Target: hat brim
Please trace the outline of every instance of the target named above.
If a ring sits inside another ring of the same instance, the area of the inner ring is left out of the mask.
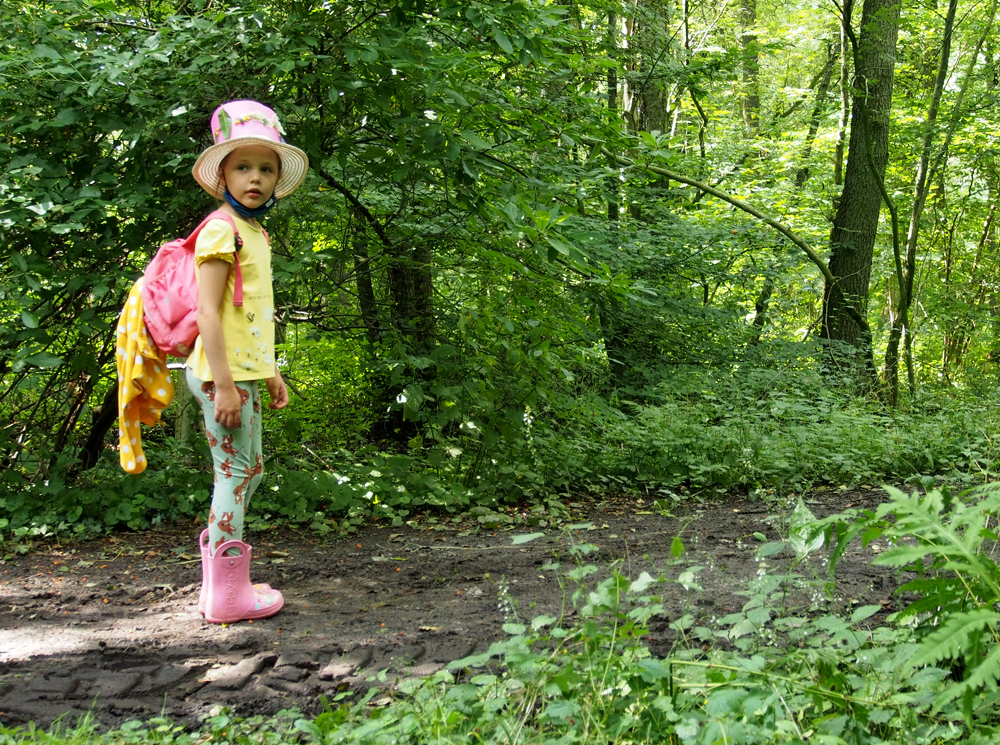
[[[295,191],[301,184],[308,172],[308,157],[302,150],[286,143],[280,143],[268,138],[255,136],[244,136],[212,145],[202,152],[192,169],[192,173],[195,179],[204,190],[217,199],[222,199],[224,192],[224,186],[220,180],[219,173],[222,162],[228,154],[241,147],[249,145],[262,145],[270,148],[277,153],[281,161],[281,172],[275,187],[274,196],[280,199]]]

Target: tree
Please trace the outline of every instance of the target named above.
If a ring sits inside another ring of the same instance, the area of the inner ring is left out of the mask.
[[[821,338],[851,348],[854,354],[844,354],[841,347],[830,346],[830,359],[833,365],[853,372],[864,389],[875,385],[875,370],[871,335],[856,323],[844,309],[845,302],[853,305],[862,313],[867,312],[869,285],[889,148],[890,115],[900,4],[899,0],[864,0],[860,36],[853,50],[855,58],[855,78],[848,160],[844,184],[830,236],[831,253],[829,267],[837,289],[829,282],[825,285]],[[852,2],[844,4],[843,27],[850,30]]]

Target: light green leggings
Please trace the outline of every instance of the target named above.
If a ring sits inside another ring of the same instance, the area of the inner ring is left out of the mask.
[[[243,397],[240,428],[227,429],[216,422],[214,409],[215,389],[214,382],[199,380],[188,367],[186,374],[188,386],[201,405],[207,439],[210,447],[214,469],[214,488],[208,527],[212,552],[225,541],[233,539],[242,540],[245,514],[250,498],[262,479],[263,471],[261,432],[261,406],[258,381],[237,381],[236,386]]]

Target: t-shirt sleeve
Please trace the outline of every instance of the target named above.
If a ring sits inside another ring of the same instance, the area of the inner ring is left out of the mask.
[[[235,231],[224,219],[213,219],[203,228],[196,241],[195,250],[195,264],[199,265],[209,259],[221,259],[230,263],[234,263],[235,247]]]

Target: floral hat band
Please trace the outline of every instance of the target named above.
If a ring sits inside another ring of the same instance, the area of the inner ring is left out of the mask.
[[[275,130],[278,134],[281,142],[284,142],[285,131],[276,116],[268,117],[261,113],[255,112],[248,113],[234,120],[221,106],[218,112],[218,125],[212,130],[215,143],[229,141],[232,137],[234,128],[243,125],[249,125],[259,130],[258,135],[268,137],[267,130]],[[249,129],[246,134],[241,133],[236,136],[248,136]]]
[[[216,109],[211,119],[210,126],[214,144],[202,152],[192,170],[194,178],[209,194],[218,199],[222,199],[224,187],[219,177],[219,170],[225,157],[238,148],[249,145],[264,145],[274,150],[280,159],[281,171],[275,189],[274,196],[279,199],[293,192],[303,181],[308,169],[308,158],[302,150],[286,143],[283,137],[285,133],[276,113],[268,107],[255,101],[242,100],[224,103]]]

